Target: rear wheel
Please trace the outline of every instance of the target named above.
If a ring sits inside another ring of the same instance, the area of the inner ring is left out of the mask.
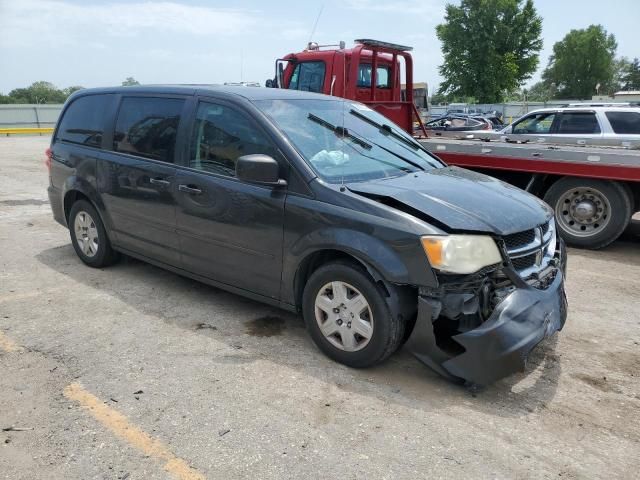
[[[79,258],[86,264],[92,267],[98,268],[107,266],[113,263],[117,260],[117,253],[112,248],[99,214],[91,204],[85,200],[79,200],[72,205],[69,217],[69,227],[72,244]]]
[[[561,179],[552,185],[545,195],[544,200],[552,206],[556,215],[556,221],[560,234],[569,245],[592,249],[598,249],[607,246],[619,237],[626,228],[631,218],[631,200],[626,189],[617,182],[567,177]]]
[[[303,293],[303,315],[310,334],[317,346],[329,357],[348,366],[358,368],[371,366],[384,360],[399,348],[404,334],[404,322],[393,316],[382,293],[364,270],[348,263],[331,263],[316,270],[309,279]]]

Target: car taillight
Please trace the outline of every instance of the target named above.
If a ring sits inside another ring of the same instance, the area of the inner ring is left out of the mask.
[[[53,153],[51,149],[52,148],[47,148],[45,152],[46,155],[45,164],[50,174],[51,170],[53,156]]]

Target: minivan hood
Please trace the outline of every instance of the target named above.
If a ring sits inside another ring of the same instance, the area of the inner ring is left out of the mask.
[[[493,233],[499,235],[505,235],[529,229],[547,222],[552,215],[551,209],[543,202],[532,195],[520,189],[488,176],[456,167],[446,167],[404,176],[359,183],[352,183],[345,185],[351,191],[402,210],[402,204],[409,206],[408,213],[420,213],[451,231],[472,231]],[[393,200],[385,202],[385,198]]]

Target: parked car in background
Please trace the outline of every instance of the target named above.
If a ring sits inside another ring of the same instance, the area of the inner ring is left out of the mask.
[[[71,242],[81,262],[100,269],[116,261],[120,252],[212,285],[303,315],[313,341],[329,357],[351,367],[367,367],[385,360],[402,345],[437,372],[458,381],[486,384],[523,368],[528,354],[537,344],[563,327],[567,314],[564,280],[567,253],[557,232],[553,210],[535,196],[488,176],[444,164],[398,126],[360,102],[294,90],[240,87],[142,86],[80,90],[67,99],[47,152],[50,203],[55,220],[69,229]]]
[[[460,131],[468,131],[489,130],[493,129],[493,125],[491,121],[482,117],[473,117],[466,115],[447,115],[430,121],[425,124],[425,129],[428,131],[438,132],[443,131],[449,131],[453,132]]]
[[[593,139],[617,139],[640,140],[640,108],[634,107],[574,107],[541,109],[528,113],[503,129],[500,133],[519,135],[531,135],[583,137]]]
[[[491,124],[491,128],[494,130],[499,130],[504,129],[505,125],[502,120],[498,115],[492,114],[484,114],[480,115],[472,115],[471,117],[475,119],[481,119]]]

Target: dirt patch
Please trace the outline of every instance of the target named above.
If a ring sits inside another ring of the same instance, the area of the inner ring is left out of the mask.
[[[285,320],[279,317],[268,315],[254,319],[245,323],[246,327],[246,333],[252,336],[261,337],[269,337],[281,335],[285,328]]]
[[[585,374],[574,374],[573,377],[601,391],[606,392],[621,393],[620,388],[616,384],[606,377],[596,377]]]

